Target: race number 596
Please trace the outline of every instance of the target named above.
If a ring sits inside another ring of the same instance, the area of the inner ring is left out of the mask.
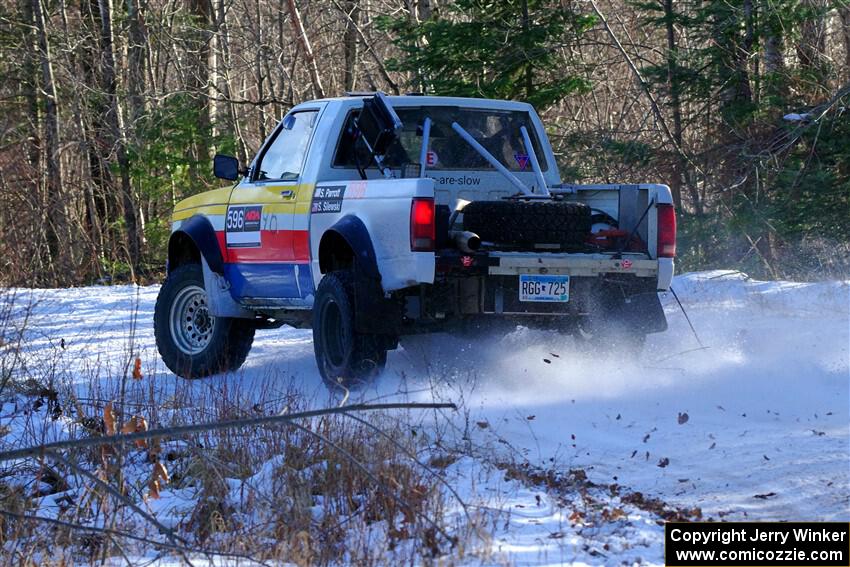
[[[226,230],[231,231],[235,230],[238,231],[244,229],[244,222],[245,208],[230,208],[226,218]]]

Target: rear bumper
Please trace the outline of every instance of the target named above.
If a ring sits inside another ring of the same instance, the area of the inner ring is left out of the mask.
[[[558,254],[554,253],[544,254],[532,253],[490,252],[489,257],[495,260],[489,268],[488,273],[492,275],[549,274],[567,275],[579,277],[594,277],[606,274],[629,274],[642,278],[657,278],[659,268],[658,261],[647,259],[644,254],[623,253],[622,258],[614,258],[610,255],[602,254]]]
[[[490,266],[488,271],[489,275],[511,275],[544,273],[553,274],[561,274],[579,277],[594,277],[610,274],[631,274],[638,278],[650,278],[656,280],[655,291],[668,291],[672,283],[675,265],[673,258],[661,258],[654,260],[646,258],[644,254],[634,253],[623,253],[621,258],[614,258],[610,255],[602,254],[536,254],[495,252],[488,255],[492,258],[498,258],[497,262]]]
[[[477,252],[473,254],[466,254],[453,250],[437,252],[435,259],[437,276],[478,276],[482,275],[503,276],[515,276],[523,274],[540,274],[569,275],[575,277],[597,277],[615,274],[631,275],[638,278],[655,280],[655,290],[667,290],[672,277],[673,269],[673,260],[668,258],[654,260],[647,258],[645,254],[624,252],[621,258],[614,258],[612,254],[590,253],[504,252]]]
[[[657,294],[659,279],[659,262],[648,259],[642,254],[623,254],[622,259],[603,254],[481,252],[467,254],[447,249],[436,254],[436,277],[433,285],[423,285],[406,293],[404,299],[405,320],[412,325],[439,325],[458,319],[477,315],[545,319],[585,317],[602,313],[620,312],[625,316],[645,319],[646,332],[664,331],[666,323]],[[570,298],[568,302],[528,302],[519,300],[519,276],[523,274],[569,275],[570,279]]]

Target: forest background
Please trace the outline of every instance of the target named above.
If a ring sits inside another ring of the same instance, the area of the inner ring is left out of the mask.
[[[211,176],[211,156],[222,151],[247,162],[282,115],[300,101],[358,91],[510,98],[534,103],[547,126],[565,182],[661,182],[671,186],[680,221],[679,270],[735,268],[760,277],[802,279],[846,278],[850,268],[850,8],[848,0],[459,0],[1,0],[0,17],[0,285],[65,286],[126,281],[156,281],[163,273],[171,207],[180,199],[222,184]]]

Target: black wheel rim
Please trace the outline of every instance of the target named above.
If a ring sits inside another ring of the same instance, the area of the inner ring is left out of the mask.
[[[321,316],[321,333],[324,357],[331,367],[337,368],[342,365],[345,357],[345,346],[341,330],[342,328],[342,314],[339,306],[335,301],[331,300],[323,304]]]

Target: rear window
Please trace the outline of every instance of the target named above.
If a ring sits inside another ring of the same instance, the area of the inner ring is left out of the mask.
[[[396,112],[404,124],[399,138],[388,150],[384,165],[394,169],[403,168],[406,164],[418,164],[422,140],[422,130],[425,118],[430,117],[432,122],[429,139],[428,170],[494,170],[492,166],[452,129],[451,124],[456,121],[507,168],[512,171],[531,171],[528,155],[520,130],[521,125],[527,128],[534,149],[543,172],[549,168],[529,114],[522,111],[508,111],[440,106],[410,108],[396,107]],[[354,111],[349,115],[335,154],[333,163],[335,167],[356,168],[358,159],[361,166],[365,167],[369,160],[369,153],[362,142],[354,143],[353,124],[358,112]]]

